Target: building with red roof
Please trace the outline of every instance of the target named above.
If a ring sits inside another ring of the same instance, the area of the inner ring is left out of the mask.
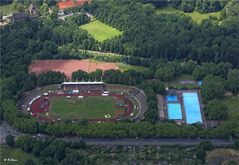
[[[65,10],[63,9],[70,8],[80,6],[81,6],[85,3],[87,3],[85,2],[91,3],[92,0],[63,0],[59,1],[57,5],[58,5],[59,9]]]

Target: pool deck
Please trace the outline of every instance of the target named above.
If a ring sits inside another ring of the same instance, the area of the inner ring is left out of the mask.
[[[200,109],[202,120],[202,122],[203,126],[207,127],[205,113],[204,113],[202,105],[204,104],[202,104],[203,102],[202,103],[201,91],[200,90],[196,90],[198,94],[198,97]]]
[[[157,99],[158,103],[157,106],[158,104],[159,116],[160,121],[161,120],[165,120],[166,118],[166,114],[167,116],[165,107],[166,103],[165,105],[165,100],[164,100],[162,95],[157,94]]]
[[[184,124],[186,124],[186,115],[184,103],[183,98],[183,92],[190,92],[197,93],[198,99],[200,110],[202,120],[202,124],[205,128],[206,126],[206,121],[205,114],[203,110],[202,104],[201,91],[199,90],[175,90],[175,94],[177,95],[178,101],[170,101],[168,102],[166,98],[163,101],[163,106],[166,107],[166,110],[164,110],[165,114],[165,116],[164,120],[169,118],[168,117],[167,103],[180,103],[181,105],[182,116],[182,120],[173,120],[177,123]],[[162,101],[159,102],[162,104]],[[162,110],[162,106],[160,106],[161,108]]]

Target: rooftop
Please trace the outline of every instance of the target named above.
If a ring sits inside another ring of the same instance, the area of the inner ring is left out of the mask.
[[[105,83],[101,81],[100,82],[94,81],[95,82],[88,81],[90,82],[63,82],[62,85],[98,85],[105,84]]]

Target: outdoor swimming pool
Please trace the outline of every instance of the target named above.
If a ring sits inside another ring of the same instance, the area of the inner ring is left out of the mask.
[[[186,116],[186,123],[189,124],[195,123],[197,122],[201,122],[202,124],[202,118],[200,108],[198,96],[197,92],[183,92],[183,96],[184,108]]]
[[[179,103],[167,103],[168,109],[168,119],[172,119],[176,120],[178,119],[182,119],[182,117],[181,104]]]
[[[178,101],[178,99],[176,95],[170,95],[166,96],[167,103],[168,102],[173,101]]]

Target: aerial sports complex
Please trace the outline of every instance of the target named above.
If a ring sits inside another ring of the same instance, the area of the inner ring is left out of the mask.
[[[33,116],[39,119],[39,121],[48,121],[55,122],[63,120],[67,120],[76,121],[82,119],[86,119],[93,122],[105,122],[109,121],[112,122],[127,119],[132,119],[139,120],[143,119],[144,114],[147,110],[146,96],[143,91],[135,87],[112,84],[107,84],[102,81],[94,81],[80,82],[74,81],[76,82],[62,82],[61,84],[51,85],[46,87],[42,87],[41,90],[37,89],[24,97],[22,104],[26,105],[25,110]],[[165,96],[159,96],[158,101],[159,117],[161,121],[172,120],[179,124],[189,124],[200,123],[205,126],[206,122],[204,113],[202,109],[202,103],[200,91],[196,90],[175,90],[171,89],[167,91]]]
[[[96,63],[89,60],[34,60],[29,68],[29,73],[33,73],[37,75],[51,71],[58,71],[64,73],[64,74],[68,80],[59,84],[44,86],[29,92],[24,97],[20,102],[22,106],[22,110],[39,119],[39,121],[48,121],[55,122],[65,120],[78,121],[76,120],[86,119],[93,122],[120,121],[118,120],[128,119],[139,120],[144,119],[144,113],[148,110],[147,101],[147,97],[144,92],[136,87],[116,84],[105,84],[101,78],[101,81],[71,81],[71,76],[73,72],[80,70],[90,73],[98,69],[102,70],[103,72],[110,69],[113,70],[117,70],[118,68],[115,63],[110,63],[104,62]],[[159,121],[174,121],[178,124],[190,124],[199,123],[206,126],[205,116],[203,111],[200,90],[184,90],[170,89],[166,88],[166,95],[158,95],[158,99]],[[199,82],[188,82],[186,81],[182,83],[192,83],[196,84]],[[202,85],[201,81],[198,85]]]

